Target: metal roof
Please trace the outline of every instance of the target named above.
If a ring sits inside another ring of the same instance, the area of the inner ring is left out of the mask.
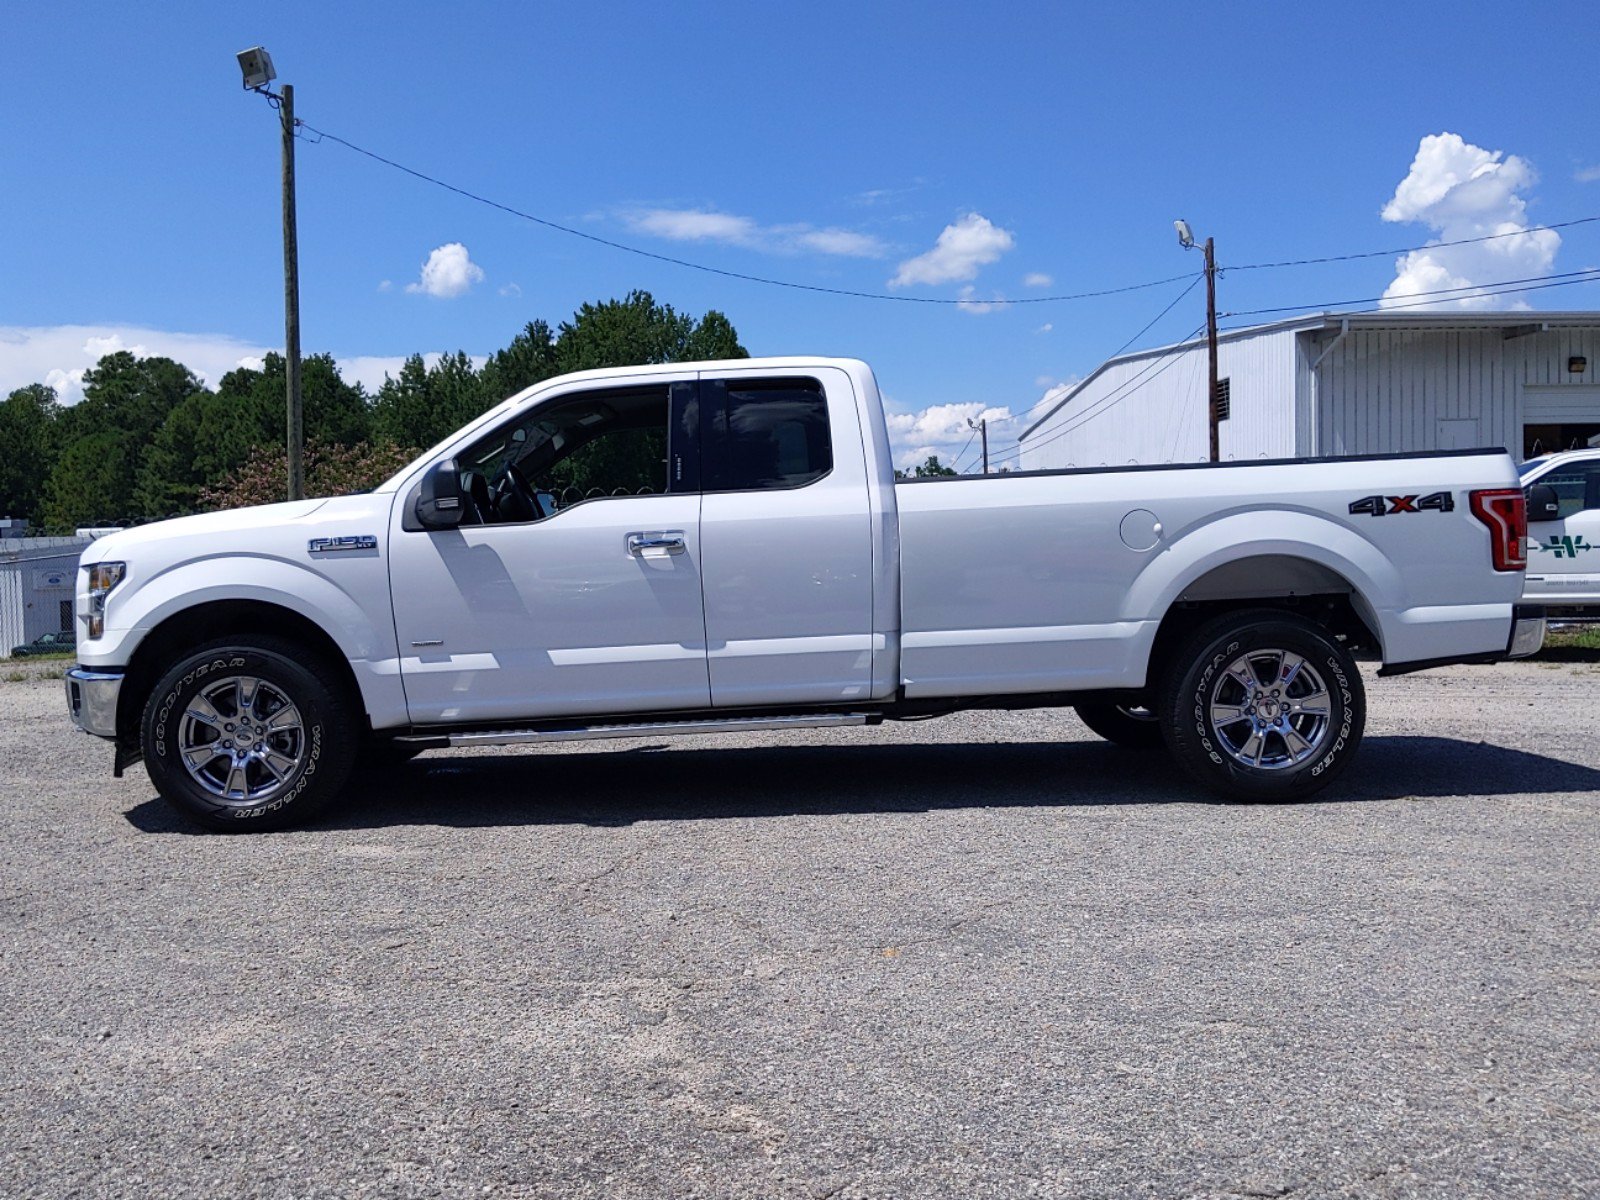
[[[1502,328],[1531,334],[1554,328],[1600,328],[1600,310],[1544,311],[1516,310],[1482,311],[1440,311],[1372,310],[1357,312],[1321,312],[1286,318],[1264,324],[1219,331],[1218,344],[1278,332],[1323,329],[1353,330],[1368,329],[1449,330],[1480,328]],[[1100,375],[1114,366],[1204,346],[1207,339],[1200,338],[1120,355],[1103,362],[1017,436],[1019,443],[1054,416]]]

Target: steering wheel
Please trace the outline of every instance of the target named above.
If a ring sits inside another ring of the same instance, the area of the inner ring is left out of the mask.
[[[540,520],[547,516],[536,493],[515,463],[508,462],[501,471],[497,486],[500,497],[497,507],[507,520]]]

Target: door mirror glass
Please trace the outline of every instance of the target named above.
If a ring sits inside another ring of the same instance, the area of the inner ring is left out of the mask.
[[[435,530],[455,528],[461,523],[464,513],[461,477],[456,460],[451,457],[434,464],[423,477],[416,505],[415,516],[424,529]]]
[[[1560,518],[1560,501],[1558,492],[1554,487],[1547,484],[1533,484],[1526,489],[1527,512],[1527,520],[1531,522],[1556,520]]]

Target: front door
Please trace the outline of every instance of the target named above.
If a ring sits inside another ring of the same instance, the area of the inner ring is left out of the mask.
[[[701,590],[700,497],[681,469],[668,471],[671,414],[692,409],[695,384],[690,380],[599,391],[570,391],[535,402],[457,455],[470,512],[458,529],[432,532],[406,527],[410,498],[402,495],[391,528],[391,572],[404,687],[412,722],[463,724],[608,713],[709,707],[710,703]]]
[[[1530,481],[1554,487],[1560,503],[1560,517],[1555,521],[1529,521],[1525,597],[1553,605],[1576,604],[1600,604],[1600,458],[1572,461],[1555,467]]]

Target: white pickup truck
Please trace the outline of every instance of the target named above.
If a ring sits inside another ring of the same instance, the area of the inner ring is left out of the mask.
[[[77,584],[78,663],[65,684],[74,721],[116,744],[116,771],[142,758],[159,793],[197,822],[220,830],[276,827],[305,817],[369,769],[429,748],[864,724],[972,709],[1074,706],[1093,729],[1117,742],[1166,746],[1197,780],[1233,796],[1272,800],[1307,796],[1345,767],[1363,734],[1365,700],[1353,650],[1378,654],[1385,673],[1530,654],[1543,642],[1543,612],[1523,609],[1524,498],[1512,460],[1501,451],[1047,472],[896,481],[876,379],[862,361],[780,358],[584,372],[543,382],[492,409],[369,494],[191,516],[110,535],[85,550]]]
[[[1549,606],[1552,613],[1592,620],[1600,619],[1600,447],[1552,454],[1523,464],[1519,471],[1527,493],[1529,529],[1527,569],[1524,596],[1527,601]]]

